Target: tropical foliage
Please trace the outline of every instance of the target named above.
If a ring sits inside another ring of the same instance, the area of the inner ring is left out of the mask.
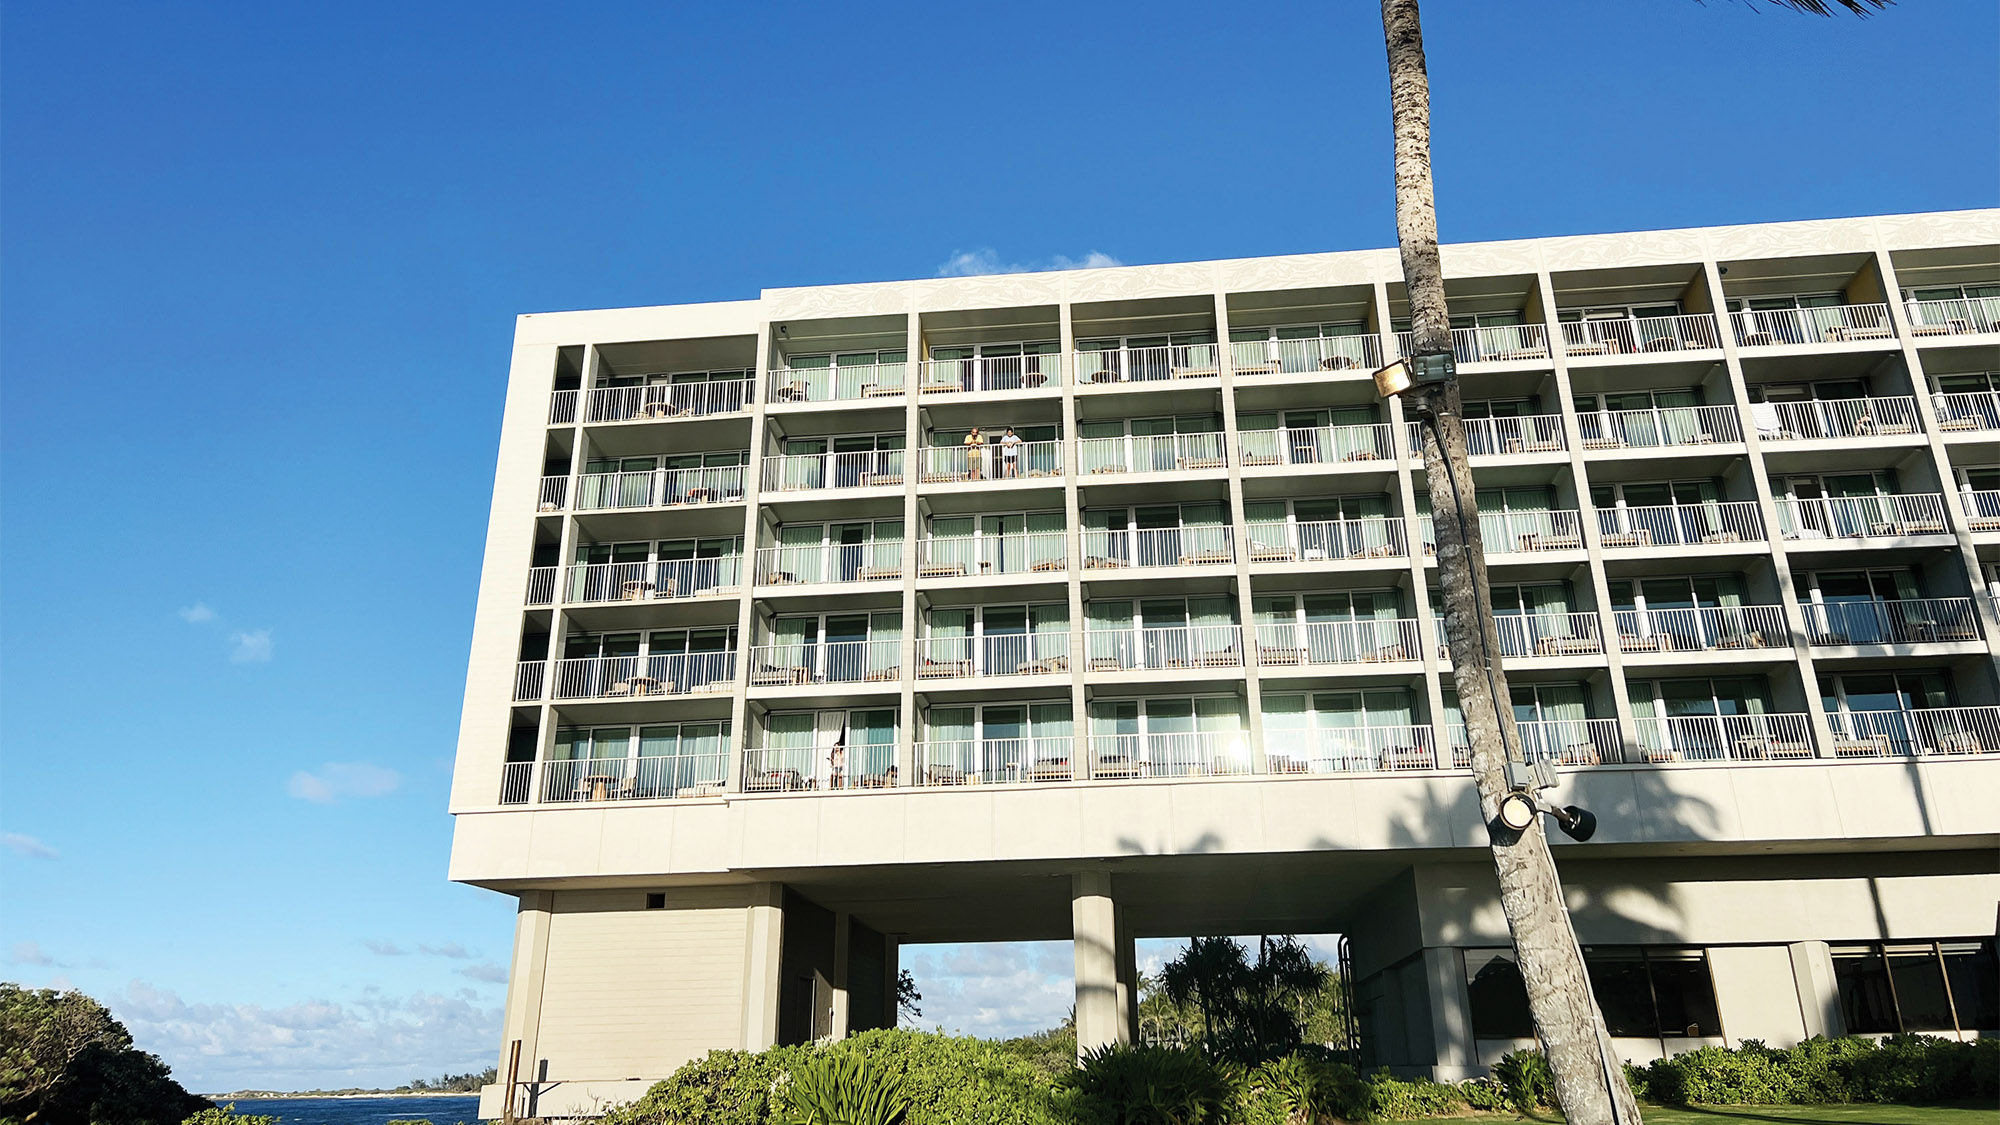
[[[0,983],[0,1121],[30,1121],[38,1125],[92,1125],[115,1122],[125,1125],[178,1125],[189,1116],[211,1107],[211,1103],[184,1090],[156,1056],[136,1049],[128,1030],[100,1004],[77,991],[26,990],[13,983]]]
[[[1344,1001],[1337,977],[1292,936],[1260,938],[1254,962],[1244,945],[1231,938],[1194,938],[1182,953],[1163,967],[1157,985],[1142,977],[1138,996],[1142,1038],[1153,1041],[1198,1043],[1210,1056],[1249,1065],[1284,1055],[1306,1043],[1329,1043],[1344,1037],[1339,1029]]]
[[[829,1051],[811,1056],[793,1071],[786,1095],[785,1125],[901,1125],[911,1108],[903,1078],[854,1051]]]

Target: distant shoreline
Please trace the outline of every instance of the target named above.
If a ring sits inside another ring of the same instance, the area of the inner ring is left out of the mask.
[[[207,1093],[197,1095],[213,1101],[222,1102],[237,1100],[320,1099],[407,1098],[457,1097],[464,1098],[478,1098],[478,1091],[378,1091],[333,1093],[317,1092],[237,1091],[217,1094]]]

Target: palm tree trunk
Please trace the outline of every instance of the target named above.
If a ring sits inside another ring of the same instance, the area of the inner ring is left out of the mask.
[[[1639,1125],[1640,1117],[1592,994],[1540,819],[1517,837],[1495,830],[1491,842],[1502,906],[1510,927],[1536,1030],[1548,1054],[1558,1097],[1571,1125]],[[1493,824],[1502,798],[1509,792],[1508,747],[1522,745],[1515,729],[1493,616],[1476,499],[1464,438],[1460,386],[1455,378],[1444,385],[1414,389],[1404,401],[1436,419],[1424,428],[1424,460],[1434,519],[1445,625],[1459,704],[1466,725],[1483,818]],[[1440,262],[1430,158],[1429,99],[1417,0],[1382,0],[1394,128],[1397,227],[1416,352],[1450,351],[1449,319]],[[1442,733],[1440,753],[1449,753],[1449,732]]]

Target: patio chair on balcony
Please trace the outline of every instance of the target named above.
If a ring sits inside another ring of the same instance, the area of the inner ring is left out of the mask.
[[[1183,470],[1208,470],[1225,468],[1227,464],[1226,457],[1217,455],[1213,456],[1186,457],[1178,459],[1178,467]]]
[[[1225,564],[1231,562],[1233,557],[1230,551],[1224,548],[1191,552],[1181,555],[1178,561],[1180,565],[1206,565]]]
[[[1296,552],[1289,546],[1264,544],[1253,541],[1250,545],[1251,558],[1253,562],[1264,562],[1271,563],[1296,561],[1297,557]]]
[[[1063,571],[1067,568],[1067,558],[1057,557],[1035,561],[1030,567],[1031,572],[1041,573]]]
[[[1564,444],[1561,439],[1541,440],[1518,438],[1509,438],[1505,444],[1505,451],[1510,454],[1532,454],[1564,451]]]
[[[938,679],[968,677],[973,674],[973,663],[970,659],[942,660],[923,659],[918,667],[918,679]]]
[[[1644,636],[1629,632],[1621,631],[1619,638],[1619,645],[1622,652],[1633,653],[1670,651],[1673,647],[1670,635],[1661,633]]]
[[[1068,781],[1073,777],[1069,759],[1064,756],[1038,759],[1030,769],[1030,779],[1036,782],[1057,781]]]
[[[1062,673],[1068,670],[1067,655],[1055,655],[1039,659],[1021,662],[1016,666],[1015,673],[1022,675],[1049,674]]]
[[[861,776],[856,783],[856,787],[867,789],[883,789],[896,787],[898,778],[898,766],[892,764],[879,773],[867,774]]]
[[[899,579],[901,574],[900,565],[863,568],[857,572],[857,581],[871,581]]]
[[[1141,776],[1141,765],[1127,755],[1106,755],[1098,759],[1093,770],[1093,779],[1129,779]]]
[[[1240,652],[1234,645],[1226,647],[1208,650],[1197,657],[1194,662],[1195,666],[1205,668],[1233,668],[1242,666],[1242,657]]]
[[[817,788],[817,782],[813,779],[804,777],[796,769],[770,769],[757,772],[745,779],[745,792],[779,792],[812,790]]]
[[[795,402],[806,401],[809,397],[808,385],[802,381],[794,381],[776,387],[773,392],[773,400],[779,402]]]
[[[1968,529],[1975,532],[1985,532],[2000,531],[2000,516],[1991,516],[1980,515],[1969,517],[1967,521]]]
[[[864,682],[892,682],[900,679],[900,665],[871,669],[867,671],[864,677]]]
[[[1413,659],[1407,647],[1400,642],[1386,645],[1377,648],[1371,653],[1363,653],[1363,662],[1398,662]]]
[[[1437,764],[1433,751],[1426,747],[1414,746],[1397,746],[1384,749],[1382,760],[1382,768],[1386,770],[1431,769],[1436,768]]]
[[[1911,332],[1913,336],[1932,336],[1965,334],[1971,332],[1971,323],[1968,319],[1953,318],[1937,323],[1911,324]]]
[[[1836,734],[1834,748],[1835,757],[1886,757],[1891,753],[1892,741],[1888,735],[1863,736],[1842,735]]]
[[[975,774],[968,775],[965,770],[952,766],[931,765],[924,769],[924,784],[934,786],[961,786],[977,780],[979,775]]]
[[[938,578],[961,577],[966,576],[968,572],[966,565],[961,563],[928,563],[920,566],[919,574],[920,578]]]
[[[809,683],[811,679],[811,669],[801,666],[776,666],[765,664],[757,667],[753,673],[751,681],[754,686],[789,686]]]
[[[1627,531],[1606,533],[1602,538],[1602,543],[1605,548],[1622,547],[1640,547],[1651,546],[1653,541],[1651,529],[1641,528]]]
[[[1566,533],[1538,532],[1519,535],[1518,542],[1521,551],[1528,552],[1582,549],[1581,535]],[[1427,545],[1427,554],[1435,549]]]
[[[1538,639],[1536,643],[1536,656],[1564,656],[1597,654],[1601,649],[1595,637],[1577,636],[1546,636]]]
[[[1244,467],[1257,467],[1270,466],[1282,464],[1283,460],[1277,452],[1258,452],[1256,453],[1244,453],[1243,458]]]
[[[1306,658],[1302,649],[1294,647],[1260,645],[1258,651],[1259,664],[1267,666],[1294,666],[1302,664]]]

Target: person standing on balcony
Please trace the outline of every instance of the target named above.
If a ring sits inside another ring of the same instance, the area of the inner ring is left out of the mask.
[[[1002,456],[1003,476],[1010,479],[1020,477],[1020,451],[1023,441],[1010,426],[1006,428],[1000,443]]]
[[[966,472],[969,479],[977,480],[981,478],[981,457],[985,440],[978,427],[973,427],[962,442],[965,452]]]

